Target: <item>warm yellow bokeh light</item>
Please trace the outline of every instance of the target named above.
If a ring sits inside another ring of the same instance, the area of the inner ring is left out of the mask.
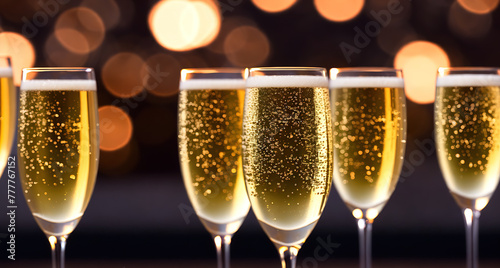
[[[107,151],[113,151],[121,148],[125,146],[130,141],[132,134],[133,129],[132,122],[129,116],[121,109],[115,106],[109,105],[99,107],[98,111],[99,115],[100,133],[100,149]]]
[[[323,17],[331,21],[338,22],[342,22],[350,20],[357,16],[360,13],[364,6],[365,2],[364,0],[314,0],[314,3],[317,10]]]
[[[397,53],[394,62],[395,68],[402,69],[405,82],[405,86],[406,96],[415,103],[426,104],[434,102],[435,96],[435,85],[437,74],[437,69],[440,67],[447,67],[450,65],[447,53],[440,47],[432,42],[422,41],[413,41],[402,47]]]
[[[462,7],[470,12],[478,14],[484,14],[489,13],[496,9],[499,3],[499,0],[458,0],[458,2]]]
[[[253,4],[263,11],[271,13],[281,12],[286,10],[288,9],[296,3],[296,0],[252,0]]]
[[[149,14],[149,27],[156,41],[162,46],[170,50],[177,51],[186,51],[205,46],[211,43],[217,36],[220,29],[221,21],[221,17],[217,3],[212,0],[164,0],[157,3],[151,10]]]
[[[363,217],[363,213],[361,209],[357,208],[352,211],[352,215],[357,219],[361,219]]]
[[[0,32],[0,56],[8,56],[11,58],[11,62],[13,70],[13,78],[15,86],[19,86],[21,82],[21,76],[22,68],[32,67],[35,61],[35,50],[33,46],[30,41],[23,36],[17,33],[11,32]]]
[[[138,95],[143,89],[143,78],[141,75],[141,70],[144,66],[144,62],[141,57],[136,54],[129,52],[122,52],[114,55],[106,61],[102,69],[101,76],[102,74],[102,80],[108,91],[114,95],[121,98],[128,98]]]

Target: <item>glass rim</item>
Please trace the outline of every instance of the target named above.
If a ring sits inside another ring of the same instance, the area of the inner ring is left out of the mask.
[[[229,67],[204,67],[202,68],[187,68],[181,69],[180,74],[180,81],[185,81],[189,79],[194,79],[189,76],[192,75],[207,75],[212,74],[225,75],[223,74],[234,75],[241,74],[241,78],[232,78],[235,79],[244,79],[245,75],[245,68]],[[197,78],[200,79],[202,78]]]
[[[181,69],[181,73],[233,73],[244,72],[245,68],[229,67],[205,67],[201,68],[185,68]]]
[[[342,67],[340,68],[332,68],[330,69],[330,73],[337,69],[338,73],[337,71],[338,74],[341,70],[342,72],[349,71],[356,72],[354,71],[367,72],[375,72],[373,73],[380,72],[388,72],[392,71],[397,72],[402,72],[403,70],[399,68],[383,67]]]
[[[94,68],[90,67],[30,67],[28,68],[23,68],[22,71],[25,72],[42,72],[61,71],[79,71],[90,72],[94,71]]]
[[[323,67],[316,67],[296,66],[285,66],[279,67],[281,66],[278,66],[274,67],[255,67],[247,68],[249,72],[256,71],[296,71],[294,70],[301,71],[326,71],[327,69]]]
[[[439,67],[437,71],[438,75],[448,75],[450,71],[451,72],[463,72],[465,73],[470,72],[471,75],[478,73],[479,74],[482,72],[491,72],[495,72],[500,73],[500,67],[496,67],[476,66],[460,66],[458,67]]]

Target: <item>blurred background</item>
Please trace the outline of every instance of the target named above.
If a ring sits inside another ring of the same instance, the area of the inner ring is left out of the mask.
[[[406,156],[400,181],[393,196],[373,226],[373,253],[375,266],[384,260],[408,260],[408,265],[417,260],[454,261],[465,267],[465,228],[461,213],[445,186],[436,160],[433,136],[433,110],[436,70],[442,66],[500,66],[500,19],[499,0],[186,0],[1,0],[0,5],[0,55],[12,56],[16,86],[20,84],[21,68],[35,66],[83,66],[96,68],[101,130],[101,156],[98,179],[93,197],[80,224],[69,238],[67,260],[110,260],[124,267],[142,267],[134,264],[153,260],[175,266],[185,260],[194,259],[215,266],[215,250],[210,237],[194,214],[182,184],[177,153],[177,104],[179,73],[182,68],[199,67],[301,66],[340,67],[377,66],[403,68],[408,106],[408,135]],[[303,267],[325,267],[358,260],[357,227],[352,216],[333,189],[322,218],[299,254],[298,266]],[[18,183],[16,195],[18,206],[16,217],[16,258],[21,261],[39,261],[49,268],[50,262],[49,244],[29,212]],[[278,255],[251,213],[233,239],[232,254],[233,260],[269,260],[275,268],[279,266]],[[494,195],[480,219],[480,261],[500,267],[500,196]],[[0,263],[6,267],[22,267],[20,262],[7,261],[6,238],[8,222],[6,193],[0,195]],[[314,258],[315,249],[328,253],[326,258]],[[7,192],[5,177],[0,180],[0,192]],[[331,248],[324,248],[325,241],[330,241]]]

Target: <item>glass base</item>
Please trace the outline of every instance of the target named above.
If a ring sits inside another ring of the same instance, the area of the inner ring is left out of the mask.
[[[317,222],[317,220],[310,224],[303,227],[297,229],[287,230],[279,229],[273,226],[267,224],[259,220],[260,225],[271,240],[275,244],[278,249],[283,246],[288,247],[292,247],[292,246],[300,248],[310,234],[314,228]]]
[[[226,235],[233,234],[237,231],[243,222],[245,218],[246,217],[243,217],[234,221],[227,223],[218,223],[199,217],[200,220],[207,230],[213,235],[218,235],[222,236]]]
[[[52,222],[45,219],[34,214],[34,217],[37,223],[47,236],[66,236],[70,234],[76,227],[80,221],[81,217],[76,218],[76,219],[65,222]]]

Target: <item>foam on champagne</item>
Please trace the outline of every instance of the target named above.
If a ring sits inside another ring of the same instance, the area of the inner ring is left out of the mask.
[[[49,90],[68,90],[91,91],[96,91],[97,86],[95,80],[73,79],[60,79],[62,80],[56,79],[38,79],[33,80],[27,80],[22,82],[20,89],[25,91],[30,90],[42,90],[40,91]]]
[[[180,90],[198,90],[211,89],[224,90],[245,89],[245,80],[241,79],[192,79],[194,80],[181,81],[179,86]]]
[[[437,87],[459,87],[482,86],[500,86],[500,76],[495,74],[456,74],[454,75],[449,75],[437,78],[437,82],[436,83]]]
[[[385,77],[381,76],[379,77],[339,77],[330,80],[330,88],[404,88],[404,82],[403,78],[395,77]]]
[[[12,68],[8,67],[4,68],[0,68],[0,77],[12,77],[13,75]]]
[[[270,87],[268,88],[285,87],[291,88],[306,87],[310,88],[313,87],[321,87],[325,88],[328,87],[328,80],[326,77],[318,76],[291,75],[283,75],[281,76],[261,76],[251,77],[247,78],[246,86],[250,88],[261,87]]]

